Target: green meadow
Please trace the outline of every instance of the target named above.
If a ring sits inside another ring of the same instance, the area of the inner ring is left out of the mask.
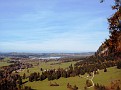
[[[11,63],[4,62],[0,61],[0,67],[5,66],[7,66],[11,64]]]
[[[86,78],[85,78],[77,76],[76,77],[62,78],[61,78],[57,80],[48,81],[47,79],[43,81],[40,81],[28,82],[23,85],[27,86],[31,86],[33,89],[38,90],[68,90],[67,87],[67,83],[69,83],[73,86],[76,85],[79,89],[77,90],[84,90],[84,87],[86,82]],[[110,85],[110,83],[113,79],[114,80],[120,79],[121,81],[121,69],[117,69],[116,67],[110,67],[112,68],[107,68],[107,72],[105,72],[102,70],[99,71],[99,74],[96,74],[94,77],[93,81],[94,83],[98,83],[104,85]],[[54,68],[56,69],[60,67],[61,68],[65,68],[72,64],[72,65],[77,62],[68,62],[60,64],[50,65],[54,62],[50,62],[44,63],[46,62],[40,62],[42,63],[38,66],[34,66],[34,67],[29,69],[30,71],[30,73],[29,73],[27,74],[27,71],[28,70],[23,70],[23,71],[18,73],[21,75],[23,75],[23,73],[26,73],[27,75],[29,75],[29,74],[33,72],[40,72],[41,74],[40,69],[41,68],[46,69],[50,69]],[[50,82],[53,83],[57,82],[56,83],[60,85],[58,86],[49,86]],[[93,90],[93,86],[92,88],[86,89],[89,90]],[[84,77],[86,77],[87,74],[85,74]],[[27,80],[22,80],[25,81]]]
[[[75,61],[71,62],[62,63],[58,64],[56,64],[60,62],[58,61],[51,61],[47,62],[29,62],[32,63],[34,65],[33,68],[30,68],[28,69],[30,73],[29,73],[27,73],[27,69],[25,69],[18,73],[21,75],[24,75],[22,74],[26,73],[26,75],[31,75],[29,74],[35,72],[40,72],[41,74],[40,68],[44,69],[42,70],[53,69],[64,68],[64,69],[71,65],[72,64],[73,66],[76,62]],[[39,65],[36,64],[39,63]]]

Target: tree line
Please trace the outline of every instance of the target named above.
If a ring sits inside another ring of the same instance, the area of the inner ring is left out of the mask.
[[[30,64],[24,64],[17,61],[18,62],[16,62],[13,64],[8,66],[4,66],[0,68],[0,90],[32,90],[31,87],[21,85],[23,84],[22,81],[22,77],[19,75],[15,73],[12,73],[12,72],[20,69],[23,68],[23,69],[32,67],[32,65]]]

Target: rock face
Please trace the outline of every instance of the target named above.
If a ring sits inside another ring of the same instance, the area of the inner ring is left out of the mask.
[[[105,57],[107,57],[118,58],[116,57],[121,58],[121,31],[115,31],[117,32],[113,34],[113,32],[108,40],[107,38],[103,44],[102,42],[102,44],[99,48],[96,53],[96,56]]]

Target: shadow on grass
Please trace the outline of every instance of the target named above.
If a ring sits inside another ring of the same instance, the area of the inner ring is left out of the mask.
[[[25,81],[21,84],[24,84],[28,82],[29,81]]]
[[[25,81],[21,84],[24,84],[28,82],[29,81]],[[29,90],[38,90],[36,89],[32,89],[32,88]]]

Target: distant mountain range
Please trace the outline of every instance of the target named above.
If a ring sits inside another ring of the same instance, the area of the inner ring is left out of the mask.
[[[0,57],[18,57],[22,58],[23,56],[23,58],[36,57],[79,57],[86,56],[90,56],[94,54],[94,52],[89,52],[75,53],[19,53],[17,52],[5,53],[0,52]]]

